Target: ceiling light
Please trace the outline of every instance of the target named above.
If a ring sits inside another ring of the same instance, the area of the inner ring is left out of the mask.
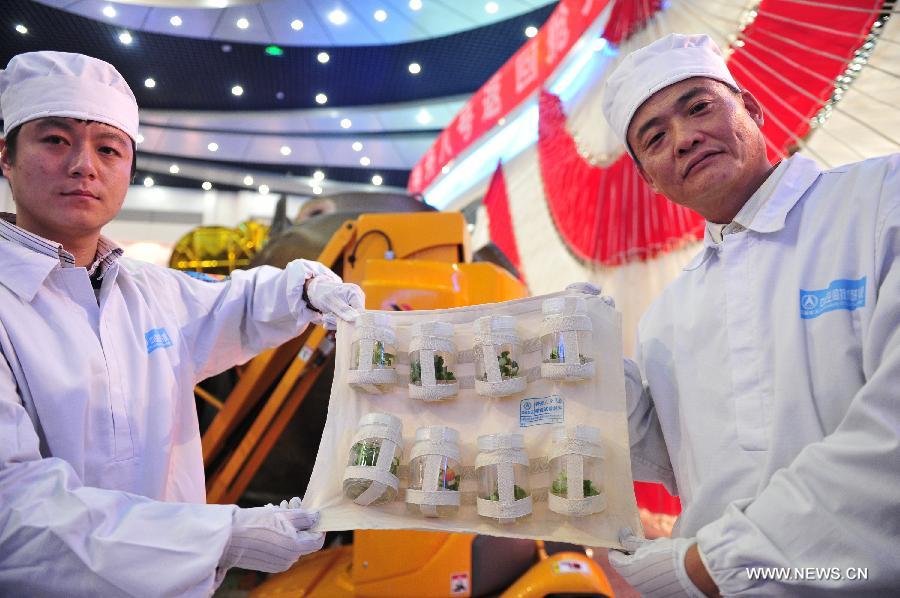
[[[102,10],[102,12],[106,17],[110,18],[114,18],[117,14],[117,12],[113,6],[107,5]]]
[[[216,152],[219,148],[218,144],[214,142],[210,142],[207,147],[209,151],[214,152]]]
[[[350,128],[352,126],[352,122],[349,118],[345,118],[340,121],[340,124],[341,128],[346,129]]]
[[[432,118],[430,114],[427,110],[423,108],[416,114],[416,119],[419,124],[425,125],[431,122]]]
[[[139,144],[143,143],[145,139],[143,135],[139,133],[138,133],[136,137],[136,143]]]
[[[316,103],[321,104],[326,104],[328,100],[327,96],[323,93],[320,93],[315,96],[315,99]]]
[[[248,186],[252,186],[254,182],[254,178],[250,175],[246,175],[243,179],[243,183]]]
[[[27,27],[21,24],[17,24],[14,29],[19,33],[24,35],[28,33],[28,31]]]
[[[359,161],[362,166],[369,166],[371,163],[371,159],[366,156],[362,156]]]
[[[170,24],[175,27],[179,27],[181,26],[183,22],[180,16],[176,15],[173,15],[169,20]]]
[[[248,28],[250,24],[247,18],[241,17],[236,22],[236,26],[240,29],[246,29]]]
[[[352,149],[357,152],[361,151],[363,149],[363,145],[361,142],[357,141],[352,144]]]
[[[322,182],[325,178],[325,174],[324,172],[320,170],[316,170],[313,174],[312,179],[318,182]]]
[[[328,15],[329,21],[336,25],[342,25],[347,22],[348,16],[340,9],[336,9],[331,11]]]
[[[154,186],[155,182],[153,178],[149,176],[148,176],[143,179],[143,185],[148,188]]]
[[[281,56],[284,54],[284,50],[280,47],[276,45],[269,45],[264,50],[267,55],[274,56]]]
[[[258,188],[258,192],[263,195],[267,195],[270,191],[270,190],[269,186],[265,184],[261,184]]]
[[[387,18],[387,14],[385,10],[379,9],[374,12],[374,19],[379,22],[384,22]]]
[[[279,101],[284,99],[285,97],[285,95],[283,91],[277,91],[275,95],[276,99],[279,100]]]
[[[323,51],[323,52],[318,53],[317,58],[318,61],[323,64],[327,63],[330,59],[330,57],[328,53]]]
[[[207,181],[204,181],[201,186],[203,190],[207,191],[211,190],[213,186],[211,182]]]
[[[408,69],[411,74],[419,74],[421,71],[421,67],[419,63],[414,62],[409,64]]]
[[[304,24],[302,20],[298,19],[294,19],[290,24],[291,28],[296,31],[300,31],[303,28]]]
[[[281,146],[280,151],[281,155],[285,156],[289,156],[291,154],[292,150],[289,146],[285,145]]]
[[[232,50],[232,46],[229,44],[222,44],[221,47],[222,52],[226,53],[230,53]]]
[[[492,1],[485,4],[484,9],[488,14],[493,14],[497,13],[499,9],[499,5],[495,2]]]
[[[380,186],[383,182],[383,178],[379,175],[377,174],[373,176],[371,180],[373,185]]]
[[[323,191],[322,187],[318,186],[314,186],[316,187],[313,187],[313,192],[315,195],[319,195],[322,194]]]
[[[147,78],[144,82],[145,87],[149,88],[153,88],[157,85],[155,79],[151,78]]]
[[[121,43],[125,45],[129,45],[133,42],[133,38],[129,32],[126,31],[119,34],[118,38]]]
[[[528,26],[525,30],[525,34],[527,38],[532,38],[536,36],[538,32],[538,28],[534,26]]]
[[[410,9],[414,11],[417,11],[421,9],[423,5],[421,0],[409,0],[408,4]]]
[[[176,164],[171,164],[169,168],[169,173],[172,174],[178,174],[180,171],[180,167]]]
[[[231,88],[231,93],[236,96],[241,96],[244,92],[243,88],[239,85],[236,85]]]

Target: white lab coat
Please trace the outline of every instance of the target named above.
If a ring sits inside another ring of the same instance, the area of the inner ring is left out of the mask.
[[[883,595],[900,590],[900,259],[900,153],[822,172],[808,158],[793,156],[780,183],[745,231],[728,235],[716,246],[708,234],[702,251],[652,305],[639,325],[638,360],[650,392],[630,392],[629,420],[634,478],[660,482],[680,495],[684,509],[674,534],[696,538],[709,570],[724,595],[771,596]],[[839,568],[843,580],[824,582],[763,582],[749,579],[745,566]],[[847,579],[847,568],[868,568],[868,582]],[[641,374],[626,366],[633,384]]]
[[[284,272],[270,267],[235,272],[227,282],[204,282],[171,270],[121,258],[106,271],[98,301],[84,268],[60,268],[59,260],[0,239],[0,595],[135,596],[204,596],[212,592],[215,568],[229,539],[234,506],[205,505],[204,473],[193,388],[196,383],[295,336],[314,315],[300,298],[308,270],[300,261],[290,264]]]

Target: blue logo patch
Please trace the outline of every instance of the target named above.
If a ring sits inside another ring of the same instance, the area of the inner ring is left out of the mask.
[[[193,278],[206,282],[214,282],[212,283],[224,282],[227,278],[227,276],[210,274],[197,271],[184,271],[184,273]]]
[[[802,319],[811,319],[829,311],[840,310],[852,311],[866,305],[866,276],[857,280],[845,279],[839,279],[832,281],[826,289],[818,290],[800,290],[800,314]]]
[[[521,400],[520,405],[520,427],[526,427],[538,425],[553,424],[562,424],[564,421],[564,400],[558,395],[553,395],[543,398],[529,398]]]
[[[148,355],[158,348],[166,348],[172,346],[172,342],[167,332],[163,327],[149,330],[145,334],[145,338],[147,346]]]

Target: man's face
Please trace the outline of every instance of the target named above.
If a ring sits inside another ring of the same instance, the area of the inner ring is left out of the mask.
[[[27,122],[21,126],[13,159],[4,150],[0,163],[3,173],[9,181],[17,208],[17,225],[46,238],[60,242],[97,234],[120,210],[130,183],[133,152],[130,138],[119,129],[102,123],[57,117],[48,117]]]
[[[765,153],[765,143],[760,129],[763,119],[760,106],[749,92],[736,93],[724,84],[712,79],[697,77],[678,82],[657,92],[640,107],[629,125],[627,136],[628,142],[638,160],[641,174],[653,188],[675,202],[693,209],[712,222],[729,222],[765,177],[770,166]]]

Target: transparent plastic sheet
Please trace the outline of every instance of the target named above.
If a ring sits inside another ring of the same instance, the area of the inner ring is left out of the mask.
[[[403,357],[410,346],[412,324],[436,319],[454,324],[454,341],[462,359],[457,364],[460,387],[458,397],[434,403],[411,399],[408,390],[409,362],[401,358],[397,366],[397,384],[381,395],[369,394],[349,386],[347,379],[354,326],[342,321],[338,322],[334,381],[323,436],[303,507],[320,511],[319,531],[363,529],[414,529],[478,533],[487,535],[550,540],[593,546],[620,547],[618,536],[620,528],[642,529],[632,484],[628,446],[621,327],[621,315],[596,296],[583,296],[593,325],[592,354],[596,364],[596,374],[589,380],[573,383],[530,377],[525,392],[501,398],[480,397],[473,388],[474,364],[471,359],[474,320],[485,315],[510,315],[516,318],[517,330],[525,345],[539,348],[540,344],[526,341],[540,337],[543,299],[576,294],[559,293],[506,302],[445,310],[388,312],[397,336],[398,352]],[[570,426],[583,423],[601,429],[603,451],[605,510],[593,515],[569,518],[549,511],[547,495],[551,484],[549,467],[553,430],[560,425]],[[385,505],[358,506],[342,494],[342,477],[359,419],[372,411],[388,412],[402,419],[404,459],[399,470],[400,491],[396,500]],[[475,470],[478,436],[496,433],[522,433],[530,463],[530,478],[533,500],[533,516],[514,524],[500,525],[476,513],[477,484]],[[443,424],[459,430],[461,458],[460,509],[453,518],[427,518],[407,513],[405,502],[409,453],[418,427]],[[540,369],[541,351],[533,349],[522,354],[523,371]]]

